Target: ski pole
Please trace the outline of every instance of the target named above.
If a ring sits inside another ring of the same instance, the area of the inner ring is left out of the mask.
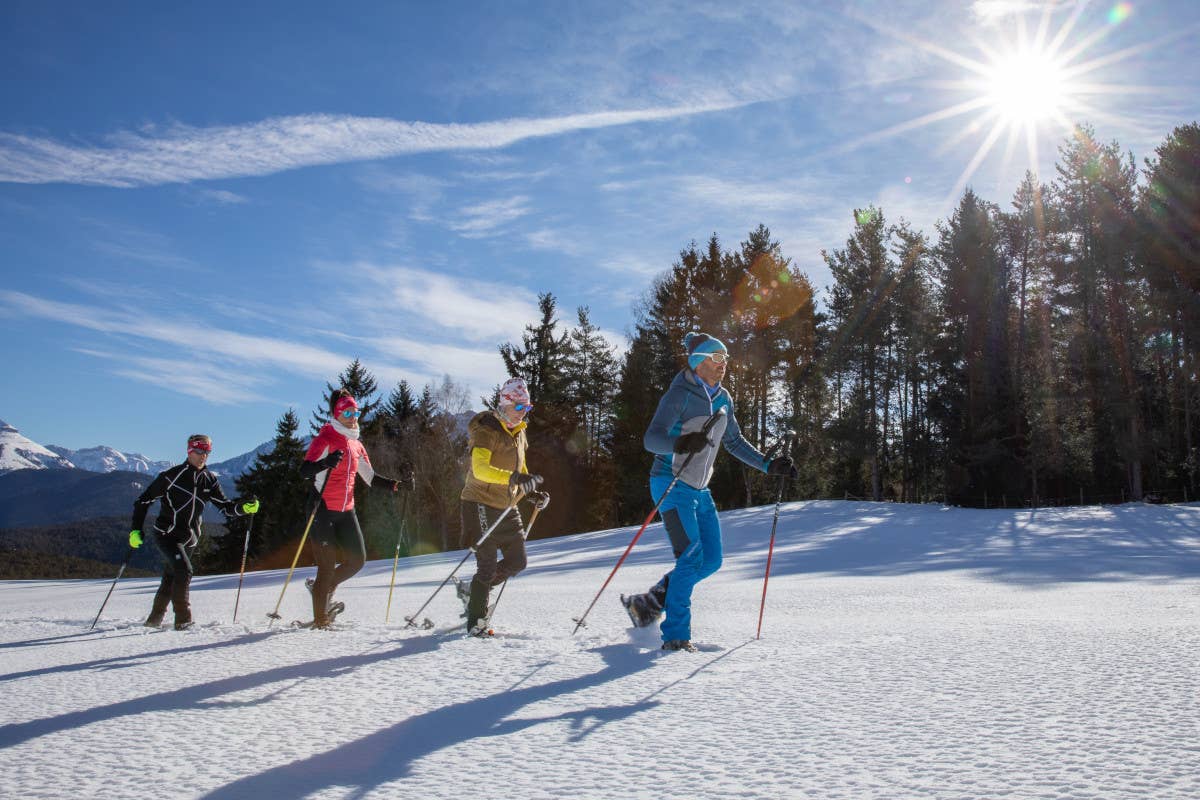
[[[89,630],[93,631],[114,589],[130,561],[134,553],[134,548],[129,547],[125,557],[116,576],[113,581],[99,610]]]
[[[239,576],[239,582],[235,598],[235,606],[233,614],[233,622],[236,622],[240,598],[240,593],[243,583],[245,569],[247,560],[249,543],[255,515],[250,515],[250,519],[248,524],[244,542],[243,552]]]
[[[406,622],[405,629],[412,627],[417,623],[415,621],[441,590],[454,576],[466,561],[500,524],[516,506],[519,498],[516,498],[506,507],[497,519],[468,550],[452,571],[439,585],[421,607],[413,614],[405,618]]]
[[[328,468],[321,487],[317,494],[316,502],[305,526],[297,551],[287,575],[274,611],[268,614],[271,620],[267,627],[272,627],[275,620],[281,619],[279,612],[283,598],[299,558],[316,515],[323,502],[323,491],[333,469]]]
[[[387,603],[385,614],[385,624],[390,620],[390,608],[393,594],[395,578],[398,566],[398,560],[401,546],[404,541],[410,493],[406,495],[403,503],[401,513],[400,529],[397,541]]]
[[[503,595],[508,580],[507,577],[502,584],[495,600],[492,604],[486,615],[487,619],[490,621]],[[522,539],[527,540],[529,534],[540,512],[540,508],[536,506],[528,524],[522,532]]]
[[[576,623],[572,635],[578,632],[579,628],[584,626],[587,617],[644,531],[653,520],[662,504],[673,489],[694,456],[695,452],[688,454],[682,465],[637,532],[582,616],[573,618]],[[706,435],[720,418],[727,412],[723,406],[707,420],[701,430]]]
[[[779,517],[780,506],[786,482],[787,475],[780,475],[778,493],[774,511],[774,516],[771,530],[768,556],[764,578],[764,583],[756,636],[756,640],[760,638],[768,584],[771,567],[777,525]],[[784,455],[788,454],[791,445],[794,441],[796,434],[792,431],[787,431],[782,439]]]

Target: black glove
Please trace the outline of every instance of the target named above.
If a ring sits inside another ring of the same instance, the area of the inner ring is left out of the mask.
[[[411,465],[405,464],[401,466],[396,482],[399,490],[411,491],[415,491],[415,474]]]
[[[547,507],[550,501],[550,495],[544,491],[535,491],[528,494],[525,498],[532,502],[534,508],[539,511]]]
[[[343,457],[343,451],[339,450],[335,450],[326,455],[324,458],[319,461],[323,469],[333,469],[339,464]]]
[[[527,494],[533,492],[541,484],[543,479],[540,475],[513,472],[510,476],[509,485]]]
[[[677,437],[673,445],[673,452],[681,454],[691,454],[699,452],[705,448],[708,443],[707,434],[702,431],[693,432],[684,434]]]
[[[774,476],[784,476],[795,479],[798,475],[798,471],[790,457],[782,456],[772,459],[768,466],[767,474]]]

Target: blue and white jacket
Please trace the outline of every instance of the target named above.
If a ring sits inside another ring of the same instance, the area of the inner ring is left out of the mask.
[[[644,447],[655,455],[650,477],[674,477],[688,456],[672,452],[674,442],[682,434],[701,430],[707,421],[723,407],[727,412],[709,430],[707,446],[693,456],[684,473],[679,475],[681,481],[696,489],[706,488],[712,476],[715,459],[721,443],[731,455],[751,467],[766,472],[767,464],[766,457],[743,437],[733,412],[732,398],[724,387],[718,385],[711,396],[705,384],[688,368],[678,374],[660,401],[655,414],[644,436]]]

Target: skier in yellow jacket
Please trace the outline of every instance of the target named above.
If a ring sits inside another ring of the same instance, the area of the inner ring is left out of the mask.
[[[468,546],[476,543],[507,509],[523,496],[532,500],[536,508],[543,508],[549,503],[549,494],[536,490],[542,481],[541,476],[529,472],[526,461],[526,417],[533,408],[525,380],[514,376],[501,387],[497,409],[484,411],[472,418],[468,426],[471,466],[460,498],[463,539]],[[467,632],[478,637],[487,631],[487,613],[491,589],[522,571],[526,565],[524,530],[520,512],[514,507],[476,551],[477,570],[470,584],[468,597],[466,584],[459,584],[459,593],[467,602]]]

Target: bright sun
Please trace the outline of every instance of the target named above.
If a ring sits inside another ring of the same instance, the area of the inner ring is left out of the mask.
[[[1037,170],[1041,162],[1039,150],[1047,136],[1071,132],[1077,123],[1120,120],[1115,99],[1120,95],[1147,91],[1145,85],[1109,83],[1103,78],[1116,65],[1172,39],[1190,34],[1190,27],[1157,41],[1145,41],[1113,51],[1102,46],[1109,36],[1132,16],[1133,5],[1120,1],[1104,15],[1088,2],[1027,4],[996,0],[977,0],[975,7],[994,15],[976,30],[960,32],[957,38],[977,53],[960,52],[949,44],[920,39],[907,32],[858,15],[860,21],[886,35],[946,62],[949,68],[931,75],[925,83],[930,90],[946,90],[949,103],[925,113],[864,135],[843,145],[843,151],[960,117],[967,119],[948,135],[935,154],[948,153],[962,141],[977,137],[980,142],[946,198],[956,198],[991,152],[1003,153],[998,173],[1007,175],[1013,166]],[[1027,16],[1025,8],[1041,5],[1041,14]]]
[[[1062,115],[1063,107],[1072,93],[1064,74],[1063,67],[1047,54],[1034,51],[1024,51],[1000,57],[991,64],[984,89],[988,102],[1002,121],[1014,126],[1034,125]]]

